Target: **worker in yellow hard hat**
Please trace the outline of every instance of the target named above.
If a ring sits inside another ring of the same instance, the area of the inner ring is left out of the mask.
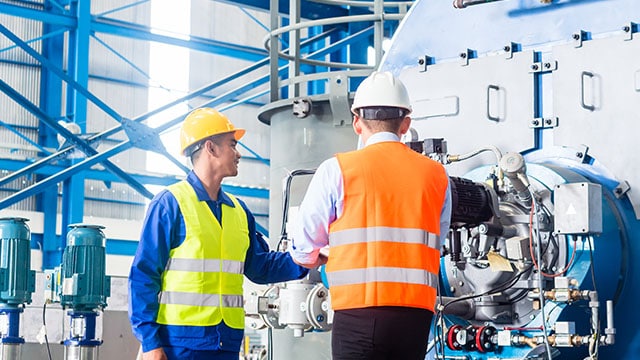
[[[149,205],[139,243],[129,275],[129,311],[133,332],[141,343],[144,360],[171,359],[238,359],[244,328],[243,278],[245,274],[252,282],[266,284],[296,279],[306,276],[307,270],[295,264],[288,253],[272,252],[260,233],[256,231],[255,219],[244,202],[220,189],[224,177],[237,176],[240,154],[236,148],[238,141],[245,133],[244,129],[236,128],[225,115],[211,108],[201,108],[193,111],[184,119],[180,134],[181,153],[191,159],[193,169],[184,180],[170,186],[155,196]]]

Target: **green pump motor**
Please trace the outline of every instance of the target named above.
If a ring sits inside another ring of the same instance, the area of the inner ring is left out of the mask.
[[[0,218],[0,359],[21,359],[21,346],[25,339],[19,336],[20,316],[23,311],[24,305],[32,302],[32,294],[35,290],[35,271],[30,270],[30,258],[31,254],[30,237],[30,230],[26,223],[29,219],[14,217]]]
[[[98,225],[74,224],[69,226],[70,230],[67,235],[67,242],[63,255],[61,265],[53,270],[46,273],[47,300],[54,302],[59,302],[64,309],[69,309],[70,322],[68,338],[64,340],[65,350],[65,359],[69,360],[92,359],[97,359],[97,348],[103,342],[96,338],[95,330],[97,313],[108,305],[106,300],[110,293],[110,277],[106,275],[106,237],[102,231],[103,227]]]

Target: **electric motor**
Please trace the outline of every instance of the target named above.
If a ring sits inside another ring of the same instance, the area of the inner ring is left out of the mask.
[[[27,303],[31,303],[31,295],[35,290],[35,272],[30,269],[30,230],[26,223],[27,219],[15,217],[8,218],[0,218],[0,303],[12,305],[17,305]]]

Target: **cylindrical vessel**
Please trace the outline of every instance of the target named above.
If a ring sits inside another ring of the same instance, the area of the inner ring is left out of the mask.
[[[21,359],[21,354],[22,344],[8,343],[0,344],[0,360],[17,360]]]
[[[65,346],[65,360],[98,360],[98,346]]]

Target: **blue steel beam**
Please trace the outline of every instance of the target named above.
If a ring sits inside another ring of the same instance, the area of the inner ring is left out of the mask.
[[[4,127],[31,145],[38,149],[42,152],[46,154],[50,154],[50,151],[40,145],[24,135],[20,132],[16,130],[13,126],[7,123],[0,120],[0,127]]]
[[[29,197],[40,193],[51,186],[56,186],[57,183],[65,180],[77,173],[106,160],[115,155],[132,147],[131,141],[125,141],[106,151],[87,158],[66,168],[66,169],[48,177],[32,185],[27,187],[20,191],[5,198],[0,201],[0,209],[6,208]]]
[[[84,87],[66,74],[65,72],[43,56],[14,34],[7,28],[0,23],[0,32],[21,48],[28,54],[38,61],[50,71],[54,73],[58,76],[74,89],[83,95],[110,116],[117,121],[121,121],[122,117],[116,112],[95,96]]]
[[[267,51],[263,49],[228,43],[200,37],[177,34],[175,36],[163,35],[151,32],[151,28],[143,25],[131,23],[113,19],[103,18],[94,18],[92,24],[92,30],[97,32],[149,41],[153,41],[204,52],[232,57],[249,61],[254,61],[261,60],[268,55]]]
[[[192,99],[205,93],[224,83],[234,80],[268,64],[268,59],[263,60],[238,71],[237,72],[209,85],[204,86],[182,97],[135,118],[131,121],[143,121],[150,117],[174,106]],[[37,161],[22,168],[23,172],[27,174],[35,171],[41,167],[46,165],[53,160],[65,158],[68,153],[74,150],[74,146],[64,148],[53,154]],[[122,125],[120,124],[100,133],[91,136],[85,140],[90,144],[103,140],[117,133],[122,130]],[[16,178],[5,178],[0,179],[0,186],[3,184]],[[178,124],[176,122],[172,124]]]
[[[133,146],[130,141],[126,141],[106,151],[85,159],[66,168],[62,171],[56,173],[39,182],[25,188],[1,200],[0,201],[0,209],[6,208],[31,196],[38,194],[51,186],[55,186],[58,183],[67,179],[77,173],[109,158],[116,155],[121,152],[129,149]],[[268,196],[268,190],[262,189],[251,189],[247,187],[239,187],[231,185],[224,185],[224,187],[230,190],[234,193],[238,192],[250,196],[261,197]]]
[[[89,157],[98,153],[98,152],[86,142],[76,136],[60,125],[55,120],[51,118],[38,107],[8,85],[4,81],[0,80],[0,90],[6,94],[23,107],[62,135],[68,140],[74,144]],[[102,163],[107,169],[118,176],[134,189],[147,198],[152,198],[153,194],[147,190],[144,186],[131,177],[131,176],[111,162],[105,159]],[[19,171],[4,178],[0,179],[0,184],[8,182],[7,178],[13,179],[17,176],[21,176],[27,173],[24,171]]]
[[[150,27],[103,17],[93,17],[90,23],[91,32],[96,32],[168,44],[200,51],[254,61],[259,60],[268,55],[265,49],[256,48],[198,37],[181,35],[177,34],[173,36],[156,34],[152,33]],[[25,7],[0,3],[0,13],[29,19],[46,23],[65,26],[71,30],[78,26],[77,18],[71,16],[51,13],[41,10],[25,8]]]
[[[43,226],[43,234],[40,242],[43,253],[43,264],[47,264],[51,261],[60,264],[62,250],[60,239],[55,232],[58,227],[57,209],[58,205],[58,188],[50,187],[36,197],[36,210],[44,213]],[[63,81],[45,67],[40,67],[40,93],[39,104],[41,111],[54,117],[59,116],[62,112],[63,96],[61,90]],[[44,57],[48,59],[58,68],[62,68],[64,63],[64,56],[63,52],[66,27],[47,23],[43,23],[43,31],[41,52]],[[38,142],[46,146],[58,147],[57,134],[43,122],[38,122]],[[60,14],[67,10],[60,9],[57,0],[44,0],[44,7],[47,12]],[[39,181],[45,176],[36,174],[35,181]]]
[[[312,1],[301,1],[300,6],[301,6],[300,13],[307,19],[318,19],[323,18],[344,16],[348,15],[348,10],[341,6],[330,5]],[[270,12],[269,1],[259,0],[213,0],[216,2],[227,3],[233,5],[247,7],[267,12]],[[281,15],[286,16],[290,13],[290,0],[279,0],[278,10]]]
[[[139,182],[152,185],[167,186],[179,181],[182,178],[172,175],[167,175],[157,176],[131,173],[130,175]],[[121,182],[120,178],[107,171],[91,169],[85,169],[84,172],[86,178],[90,180],[101,181],[106,183],[113,182]],[[33,163],[27,160],[7,159],[0,159],[0,169],[13,172],[20,170],[32,164]],[[65,169],[67,166],[51,164],[47,164],[40,167],[31,173],[38,175],[50,176]],[[1,186],[6,184],[4,182]]]
[[[66,113],[69,119],[80,127],[82,132],[86,132],[87,110],[87,98],[80,89],[88,89],[89,67],[90,21],[91,21],[90,0],[70,0],[70,12],[77,18],[77,26],[68,32],[67,67],[67,72],[78,85],[77,87],[68,87],[66,94]],[[84,215],[84,199],[85,187],[84,174],[81,172],[67,179],[62,184],[61,219],[61,243],[62,247],[66,246],[66,234],[70,224],[82,222]],[[148,194],[154,196],[141,184],[131,185],[135,189],[142,189],[142,195]],[[104,163],[105,167],[112,171],[117,168],[114,164]],[[72,158],[68,160],[72,164],[80,160]],[[125,172],[120,172],[130,178]]]
[[[74,16],[60,14],[44,11],[37,9],[3,3],[0,3],[0,13],[19,17],[37,21],[54,25],[58,25],[72,28],[76,26],[77,22]]]

